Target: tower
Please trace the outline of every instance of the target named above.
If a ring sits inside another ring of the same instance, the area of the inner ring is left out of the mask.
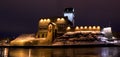
[[[74,27],[74,8],[65,8],[64,13],[64,17],[68,17],[68,20],[72,22]]]

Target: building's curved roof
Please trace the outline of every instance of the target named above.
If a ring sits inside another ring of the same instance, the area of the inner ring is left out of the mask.
[[[67,13],[74,13],[74,8],[65,8],[64,12]]]

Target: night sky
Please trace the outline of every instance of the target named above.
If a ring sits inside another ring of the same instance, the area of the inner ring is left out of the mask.
[[[38,22],[39,18],[45,17],[62,16],[63,16],[63,14],[64,8],[68,7],[72,7],[75,8],[75,24],[78,25],[99,25],[103,27],[109,26],[109,24],[110,24],[115,32],[120,32],[120,4],[120,0],[0,0],[0,32],[22,32],[27,33],[36,32],[38,27]]]

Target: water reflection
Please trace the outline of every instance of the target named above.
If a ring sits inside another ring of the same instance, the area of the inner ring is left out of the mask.
[[[120,52],[120,48],[119,47],[111,48],[113,47],[109,48],[101,48],[101,57],[120,57],[119,52],[120,54],[119,50]]]
[[[120,57],[119,53],[120,49],[119,47],[93,47],[91,48],[0,48],[0,57]]]
[[[10,55],[8,54],[9,52],[8,48],[0,48],[0,57],[8,57]]]

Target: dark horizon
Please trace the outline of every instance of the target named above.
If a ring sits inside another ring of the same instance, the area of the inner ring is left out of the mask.
[[[99,25],[103,27],[109,26],[109,24],[112,28],[114,33],[115,32],[120,32],[120,26],[119,28],[120,22],[120,1],[118,0],[88,0],[90,1],[80,0],[75,1],[73,0],[49,0],[51,1],[45,0],[34,0],[36,1],[30,0],[9,0],[7,1],[4,0],[0,1],[0,27],[0,32],[22,32],[26,33],[37,32],[39,18],[46,17],[63,16],[64,9],[67,7],[71,7],[75,8],[75,25],[83,25],[81,26],[88,25]]]

